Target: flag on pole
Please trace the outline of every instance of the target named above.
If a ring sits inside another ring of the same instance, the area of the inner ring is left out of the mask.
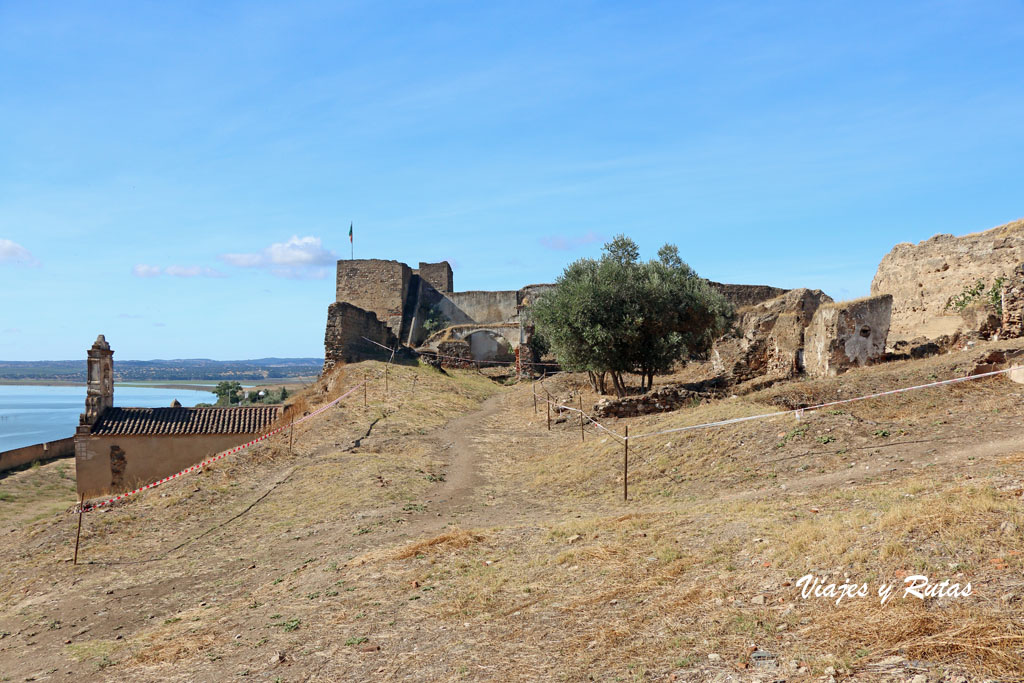
[[[350,224],[349,236],[350,242],[350,259],[354,260],[354,254],[353,231],[353,225],[351,221]]]
[[[353,225],[354,224],[350,223],[350,228],[349,233],[350,243],[354,242],[353,241]]]

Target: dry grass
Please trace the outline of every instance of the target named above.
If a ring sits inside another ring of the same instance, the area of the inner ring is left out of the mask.
[[[908,604],[893,607],[867,603],[826,611],[815,623],[816,627],[826,630],[835,638],[834,644],[850,652],[869,651],[873,658],[898,654],[911,659],[942,665],[954,665],[976,676],[997,676],[1016,681],[1022,672],[1021,651],[1024,647],[1024,622],[1019,615],[999,615],[981,612],[976,608],[953,605],[944,609],[915,601]]]
[[[1021,577],[1024,573],[1019,435],[1024,415],[1018,384],[982,381],[881,400],[796,419],[785,418],[654,437],[631,446],[630,501],[621,501],[621,444],[589,427],[583,444],[573,419],[546,431],[543,414],[534,415],[530,387],[504,389],[479,375],[408,366],[392,368],[390,392],[373,382],[365,408],[360,394],[297,428],[294,454],[278,441],[218,464],[202,475],[154,490],[113,511],[88,516],[83,536],[86,558],[136,562],[73,568],[52,558],[67,555],[70,527],[65,517],[37,523],[0,551],[0,618],[20,631],[0,641],[0,660],[25,678],[42,668],[32,657],[84,674],[109,663],[107,675],[137,681],[173,676],[225,680],[246,674],[265,678],[457,680],[702,680],[758,674],[795,681],[823,675],[828,666],[859,680],[899,680],[909,671],[886,669],[885,658],[899,654],[930,670],[1009,679],[1023,675]],[[608,425],[636,433],[768,412],[785,403],[898,386],[955,371],[971,358],[953,356],[865,369],[840,378],[793,383],[741,397]],[[919,571],[937,580],[971,581],[975,592],[967,599],[833,602],[801,598],[793,581],[812,571],[832,581],[888,582]],[[88,638],[104,644],[124,632],[122,645],[94,656],[84,643],[81,663],[70,662],[60,642],[73,631],[47,631],[46,624],[57,618],[91,627]],[[462,437],[435,429],[501,391],[501,410],[468,426]],[[477,479],[466,478],[461,493],[442,480],[458,450],[471,449]],[[302,410],[314,409],[381,364],[361,364],[342,381],[314,390]],[[582,391],[586,404],[595,400],[580,377],[558,376],[544,383],[556,396]],[[781,669],[757,671],[750,656],[753,643],[774,655]]]
[[[426,540],[410,544],[392,554],[391,558],[397,560],[410,558],[428,551],[442,548],[459,549],[483,541],[485,536],[461,529],[456,529]]]
[[[73,458],[65,458],[46,463],[42,463],[0,475],[0,530],[18,527],[48,518],[73,506],[76,501],[75,467]]]

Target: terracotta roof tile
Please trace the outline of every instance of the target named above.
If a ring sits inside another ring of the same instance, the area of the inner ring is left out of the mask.
[[[266,431],[279,415],[281,409],[276,406],[248,406],[244,407],[211,407],[189,408],[179,407],[157,408],[124,408],[114,407],[106,409],[91,429],[91,433],[97,435],[190,435],[213,434],[254,434]]]

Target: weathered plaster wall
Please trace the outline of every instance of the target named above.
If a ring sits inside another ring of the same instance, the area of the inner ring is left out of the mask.
[[[42,462],[61,457],[68,457],[75,454],[74,437],[67,438],[23,447],[6,451],[0,453],[0,472],[24,465],[38,460]]]
[[[257,434],[217,434],[189,436],[108,436],[78,435],[75,446],[77,491],[88,498],[110,493],[124,492],[166,477],[201,461],[211,455],[250,441]]]
[[[479,330],[469,335],[464,339],[470,344],[471,355],[474,360],[489,361],[511,361],[515,358],[511,345],[506,339],[488,330]]]
[[[893,296],[892,321],[890,336],[893,340],[904,340],[923,336],[931,339],[965,330],[965,320],[954,310],[946,310],[947,301],[980,279],[990,287],[998,277],[1009,276],[1024,260],[1024,219],[985,231],[960,237],[941,233],[915,245],[907,243],[898,244],[882,259],[871,285],[871,295],[889,294]]]
[[[401,337],[403,316],[412,271],[406,264],[395,261],[372,259],[339,260],[337,266],[336,293],[336,301],[349,303],[359,308],[375,313],[379,319],[387,325],[397,337]]]
[[[518,314],[519,293],[515,290],[508,291],[477,291],[445,293],[436,305],[453,324],[506,322],[515,318]]]
[[[816,376],[835,376],[853,367],[866,365],[884,356],[889,331],[893,302],[892,295],[881,295],[849,302],[822,305],[818,310],[805,332],[804,362],[807,373]]]
[[[366,340],[366,338],[390,348],[395,348],[399,341],[390,328],[386,325],[372,312],[364,310],[349,303],[340,302],[329,305],[325,335],[325,357],[324,372],[328,371],[338,363],[356,362],[365,359],[380,359],[385,351]]]

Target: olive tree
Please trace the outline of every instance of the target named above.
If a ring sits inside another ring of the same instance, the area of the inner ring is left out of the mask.
[[[623,372],[641,375],[641,390],[649,389],[656,374],[668,372],[677,362],[706,354],[715,338],[723,332],[733,313],[729,303],[682,261],[675,246],[667,244],[659,250],[657,259],[644,263],[640,261],[637,244],[621,234],[605,245],[600,259],[581,259],[569,265],[558,279],[555,287],[540,298],[533,309],[533,318],[563,367],[571,371],[587,371],[596,392],[606,393],[605,377],[610,375],[616,395],[624,395]]]

